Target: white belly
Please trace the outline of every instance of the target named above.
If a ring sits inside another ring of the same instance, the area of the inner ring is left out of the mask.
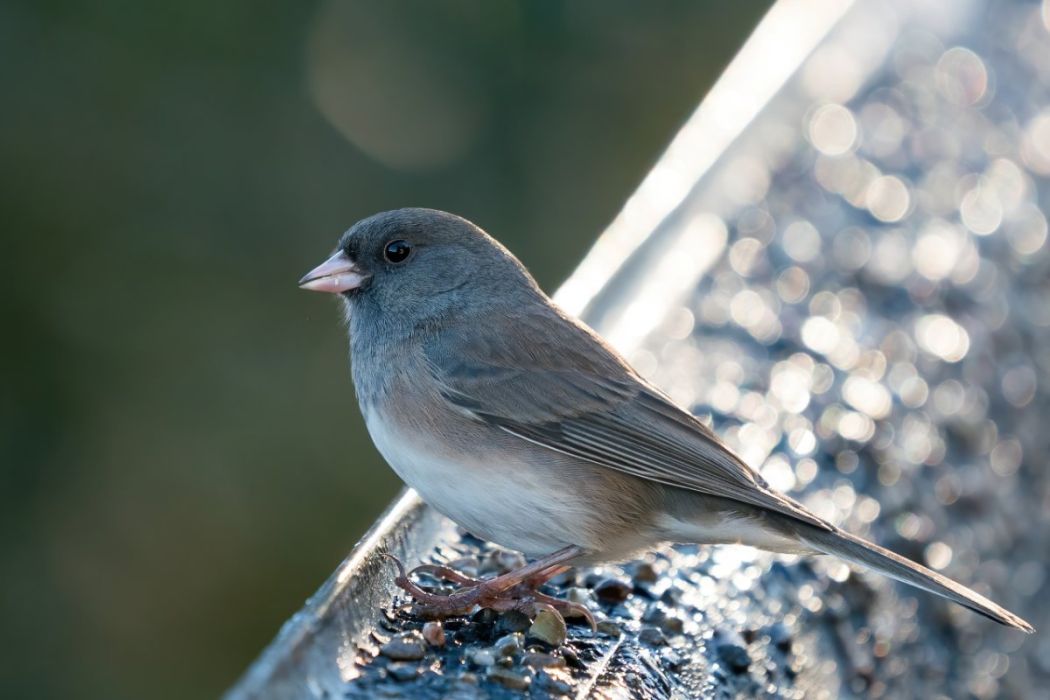
[[[475,535],[505,547],[534,555],[546,554],[571,544],[573,533],[579,531],[578,513],[581,504],[570,494],[556,488],[535,468],[524,463],[512,455],[496,459],[480,454],[449,455],[449,449],[423,439],[414,431],[397,431],[375,411],[369,411],[365,418],[370,435],[379,451],[403,481],[415,490],[430,505]]]

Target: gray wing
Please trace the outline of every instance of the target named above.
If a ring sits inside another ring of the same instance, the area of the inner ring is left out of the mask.
[[[834,528],[788,497],[771,490],[762,478],[727,448],[712,431],[638,376],[610,347],[588,329],[552,308],[539,312],[495,319],[478,326],[445,328],[425,345],[426,358],[444,397],[469,415],[542,447],[641,478],[767,509],[830,531]]]

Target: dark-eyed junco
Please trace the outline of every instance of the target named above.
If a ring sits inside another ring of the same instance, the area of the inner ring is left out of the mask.
[[[642,378],[592,330],[556,307],[510,251],[470,222],[445,212],[404,208],[366,218],[344,233],[334,254],[300,281],[301,288],[340,294],[346,307],[352,353],[352,372],[360,407],[374,443],[399,476],[432,506],[474,534],[537,559],[522,569],[482,582],[445,570],[436,571],[462,586],[448,597],[419,589],[401,572],[397,582],[432,612],[449,613],[480,605],[507,608],[527,603],[571,607],[538,593],[534,588],[571,564],[626,560],[663,542],[739,543],[777,552],[832,554],[959,603],[1002,624],[1032,633],[1029,623],[965,586],[827,523],[790,498],[776,492],[722,443],[716,434]]]

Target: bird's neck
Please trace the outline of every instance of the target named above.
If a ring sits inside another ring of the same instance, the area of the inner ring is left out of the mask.
[[[406,323],[401,315],[384,313],[368,300],[354,300],[348,307],[348,326],[350,345],[352,375],[358,399],[363,408],[378,401],[391,390],[402,373],[420,370],[420,336],[433,332],[433,322]]]

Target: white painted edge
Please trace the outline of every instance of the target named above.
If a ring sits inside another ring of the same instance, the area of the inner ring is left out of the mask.
[[[614,220],[600,236],[577,268],[553,297],[568,312],[578,316],[646,239],[687,197],[693,186],[783,86],[805,59],[853,4],[855,0],[779,0],[766,14],[699,106],[680,131]]]

